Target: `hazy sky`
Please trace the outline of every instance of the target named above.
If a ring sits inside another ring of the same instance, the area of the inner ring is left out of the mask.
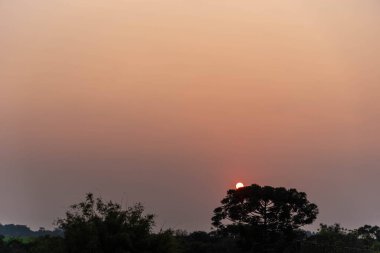
[[[339,222],[348,227],[380,223],[380,155],[380,4],[378,0],[286,0],[216,0],[0,0],[0,222],[28,224],[35,228],[39,226],[51,227],[52,222],[63,213],[69,205],[82,199],[85,193],[91,191],[106,198],[129,204],[140,201],[152,212],[158,214],[158,226],[192,230],[209,229],[212,211],[236,181],[266,185],[293,187],[308,193],[309,199],[318,204],[320,211],[318,222]]]

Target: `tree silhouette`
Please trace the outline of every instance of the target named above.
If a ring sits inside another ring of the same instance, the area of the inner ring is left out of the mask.
[[[66,248],[69,253],[105,253],[134,252],[146,252],[149,246],[150,234],[154,221],[154,216],[150,214],[144,216],[144,207],[140,204],[136,204],[135,206],[124,209],[118,204],[111,201],[106,203],[100,198],[95,199],[93,194],[89,193],[86,197],[85,201],[72,205],[70,210],[66,214],[66,218],[58,220],[58,224],[64,231]]]
[[[264,251],[270,245],[282,248],[287,244],[295,239],[297,229],[307,224],[311,224],[316,219],[318,212],[317,206],[307,200],[307,195],[303,192],[299,192],[295,189],[286,189],[282,187],[276,188],[269,186],[262,187],[258,185],[254,184],[253,185],[233,190],[229,190],[226,197],[221,202],[222,205],[214,210],[213,225],[222,233],[226,235],[239,236],[241,246],[246,249],[254,249],[259,252]]]

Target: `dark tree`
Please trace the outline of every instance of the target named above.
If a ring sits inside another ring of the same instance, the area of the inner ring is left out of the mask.
[[[343,227],[340,224],[336,223],[332,225],[321,224],[317,234],[316,234],[309,239],[313,241],[320,245],[324,245],[342,247],[346,246],[349,247],[360,247],[361,242],[358,239],[358,235],[355,231],[349,230]]]
[[[265,252],[270,247],[275,247],[277,252],[282,252],[283,249],[296,238],[298,229],[303,226],[311,223],[316,219],[318,212],[317,206],[307,200],[307,195],[303,192],[299,192],[295,189],[286,189],[282,187],[276,188],[268,186],[262,187],[253,183],[253,185],[241,188],[237,190],[229,190],[226,197],[221,202],[222,205],[214,210],[213,224],[219,231],[227,236],[238,236],[241,247],[248,250],[255,250],[255,252]]]
[[[66,213],[66,218],[58,220],[58,224],[64,231],[64,237],[66,249],[70,253],[119,253],[126,252],[130,253],[139,252],[148,252],[151,229],[154,223],[154,215],[144,215],[144,208],[140,204],[124,209],[118,204],[111,201],[105,202],[99,198],[95,199],[92,194],[87,194],[85,201],[78,204],[73,205],[70,210]]]
[[[377,226],[374,227],[366,225],[358,229],[353,230],[347,229],[336,223],[332,225],[321,224],[318,232],[308,237],[304,244],[305,248],[304,252],[364,252],[362,253],[379,252],[379,244],[376,240]]]
[[[356,230],[357,233],[359,238],[366,241],[366,243],[370,244],[371,243],[375,241],[380,241],[380,229],[378,226],[364,225]]]

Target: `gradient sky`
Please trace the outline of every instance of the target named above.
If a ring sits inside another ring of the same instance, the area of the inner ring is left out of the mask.
[[[348,227],[370,224],[380,224],[380,156],[380,4],[378,0],[293,0],[289,1],[211,0],[0,0],[0,222],[50,227],[55,218],[62,216],[69,205],[82,199],[85,193],[91,191],[106,198],[129,204],[139,201],[158,216],[158,227],[194,230],[209,229],[212,211],[230,188],[238,181],[267,185],[291,187],[307,192],[310,200],[318,204],[320,211],[318,222],[339,222]]]

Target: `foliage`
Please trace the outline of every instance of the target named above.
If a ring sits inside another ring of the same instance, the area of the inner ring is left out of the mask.
[[[152,253],[175,253],[179,251],[179,247],[180,247],[178,240],[175,238],[174,231],[170,230],[165,230],[167,231],[160,231],[159,233],[151,235],[151,243],[150,247]]]
[[[362,240],[365,245],[370,246],[376,242],[380,242],[380,228],[377,226],[363,225],[365,226],[360,227],[356,230],[355,231],[357,235],[358,238]],[[378,246],[373,246],[376,247]]]
[[[171,231],[162,231],[156,235],[151,232],[154,225],[154,215],[150,214],[144,214],[144,207],[139,204],[123,209],[120,204],[112,202],[105,202],[100,198],[94,198],[93,194],[89,193],[83,202],[71,206],[64,219],[57,220],[59,227],[64,230],[64,242],[68,253],[135,253],[151,252],[164,253],[176,252],[176,243]]]
[[[299,192],[295,189],[286,189],[282,187],[276,188],[269,186],[262,187],[258,185],[255,184],[235,190],[229,190],[226,197],[221,202],[222,205],[214,210],[213,225],[217,228],[219,232],[227,236],[238,236],[240,245],[243,249],[261,251],[263,252],[269,248],[280,250],[296,239],[297,235],[296,231],[301,227],[307,224],[311,224],[316,218],[318,213],[318,209],[316,205],[308,201],[305,193]]]
[[[342,225],[335,223],[337,224],[332,225],[320,224],[320,228],[318,233],[311,238],[310,239],[321,245],[337,246],[341,247],[350,245],[355,242],[357,237],[353,232],[342,227],[340,226]]]
[[[317,245],[321,248],[332,249],[336,249],[337,252],[344,249],[347,251],[349,250],[353,252],[374,252],[370,250],[379,250],[378,243],[378,237],[375,236],[378,232],[378,227],[376,226],[374,227],[367,225],[354,230],[345,229],[341,225],[337,223],[333,225],[320,224],[319,232],[308,238],[309,245]]]
[[[42,237],[37,238],[31,243],[29,252],[32,253],[65,253],[64,240],[62,237],[56,237],[44,236]]]
[[[66,214],[66,218],[58,220],[58,224],[64,231],[66,247],[69,253],[87,253],[138,252],[142,252],[147,250],[148,240],[154,221],[154,216],[150,214],[146,215],[143,214],[144,210],[143,206],[140,204],[124,209],[118,204],[111,201],[107,203],[100,198],[94,198],[93,194],[89,193],[84,201],[71,206],[71,208]]]
[[[198,231],[190,233],[184,231],[162,230],[157,233],[151,232],[154,225],[154,215],[145,214],[143,206],[139,204],[124,208],[119,204],[112,202],[105,202],[100,198],[96,198],[91,194],[87,194],[85,200],[70,207],[66,214],[65,218],[58,220],[59,229],[52,231],[60,232],[64,231],[64,236],[55,236],[42,229],[29,236],[4,236],[0,234],[0,253],[138,253],[242,253],[246,252],[287,253],[380,253],[380,228],[376,226],[365,225],[354,230],[345,229],[339,224],[328,225],[322,224],[317,232],[313,233],[300,230],[303,225],[312,223],[318,213],[317,206],[308,201],[305,193],[299,192],[294,189],[276,188],[265,186],[252,185],[238,190],[230,190],[222,201],[222,206],[214,210],[213,225],[218,229],[211,232]],[[16,234],[22,231],[29,233],[30,229],[21,225],[5,225],[7,231]]]
[[[233,238],[229,238],[223,237],[214,232],[209,233],[201,231],[197,231],[189,234],[181,233],[176,235],[179,242],[180,242],[182,251],[184,253],[230,253],[228,252],[238,253],[242,251],[238,248],[237,249],[235,241]]]

